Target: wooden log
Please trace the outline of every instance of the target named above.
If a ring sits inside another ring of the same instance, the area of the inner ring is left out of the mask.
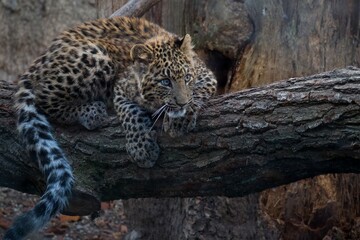
[[[72,164],[76,180],[75,193],[67,213],[82,215],[98,210],[100,200],[159,197],[229,196],[238,197],[320,174],[331,173],[360,172],[360,105],[360,69],[351,67],[303,78],[291,79],[267,86],[226,95],[219,96],[211,100],[200,116],[196,131],[174,139],[160,132],[158,138],[161,149],[161,156],[154,168],[142,169],[131,163],[125,149],[125,140],[121,127],[117,124],[95,131],[87,131],[77,126],[53,126],[56,136]],[[0,185],[31,193],[41,194],[44,188],[42,176],[35,164],[29,160],[17,136],[11,97],[15,86],[6,82],[0,83],[0,160],[3,166],[0,170]]]

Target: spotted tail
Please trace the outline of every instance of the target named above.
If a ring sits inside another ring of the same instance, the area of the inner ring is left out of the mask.
[[[25,74],[19,81],[19,89],[15,96],[15,102],[18,113],[18,129],[20,136],[24,143],[31,159],[37,162],[46,180],[46,189],[40,200],[33,209],[22,215],[17,218],[9,230],[5,233],[4,240],[17,240],[22,239],[30,233],[43,227],[49,220],[66,206],[71,193],[73,182],[72,170],[63,152],[58,145],[51,132],[51,128],[45,116],[38,111],[35,106],[35,97],[31,81],[29,79],[29,75]]]

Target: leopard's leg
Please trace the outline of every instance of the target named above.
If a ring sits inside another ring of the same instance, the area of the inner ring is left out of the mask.
[[[149,117],[148,112],[136,104],[121,96],[115,94],[114,100],[114,104],[115,110],[122,125],[125,131],[127,143],[126,146],[127,151],[132,158],[135,163],[140,167],[149,168],[153,166],[158,158],[160,150],[156,140],[156,131],[151,130],[152,122],[151,118]]]
[[[71,104],[64,105],[60,105],[57,109],[48,110],[50,118],[55,121],[64,124],[76,124],[76,123],[80,124],[89,130],[93,130],[104,126],[108,123],[109,119],[107,112],[107,107],[105,103],[101,101],[96,101],[77,105],[69,105]]]
[[[197,119],[199,112],[205,105],[209,98],[216,93],[217,81],[214,75],[205,65],[200,59],[196,59],[196,67],[195,65],[196,72],[195,81],[193,91],[193,96],[192,101],[188,104],[187,109],[186,115],[184,117],[176,118],[170,118],[167,114],[164,118],[163,127],[165,132],[168,132],[170,136],[178,136],[190,131],[191,131],[195,128]]]
[[[78,122],[82,125],[89,130],[97,129],[97,128],[105,126],[108,122],[109,118],[107,112],[107,108],[104,102],[100,101],[96,101],[89,103],[80,105],[78,108]]]

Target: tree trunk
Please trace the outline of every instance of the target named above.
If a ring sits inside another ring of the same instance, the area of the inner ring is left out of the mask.
[[[246,47],[239,56],[233,74],[229,91],[236,91],[247,88],[259,86],[291,77],[309,75],[351,65],[360,66],[360,4],[359,0],[339,1],[334,0],[326,1],[311,0],[307,1],[297,0],[290,1],[282,0],[272,0],[268,1],[258,0],[256,1],[245,1],[247,11],[254,25],[255,31],[251,42]]]
[[[354,67],[304,78],[285,81],[270,86],[217,97],[211,101],[200,117],[196,131],[173,139],[164,134],[158,137],[162,153],[155,167],[151,169],[140,169],[130,162],[125,150],[125,140],[121,128],[115,125],[96,131],[86,131],[74,126],[68,127],[55,126],[55,134],[72,162],[76,179],[76,189],[86,195],[75,195],[74,200],[78,200],[83,207],[73,211],[77,214],[84,214],[97,209],[98,200],[159,197],[230,196],[242,196],[305,178],[325,173],[346,172],[359,172],[360,168],[359,154],[360,122],[360,70]],[[0,171],[0,185],[26,192],[41,194],[44,184],[42,176],[35,165],[28,158],[17,139],[15,131],[15,121],[12,110],[11,93],[15,90],[13,85],[3,82],[1,86],[0,131],[1,146],[0,157],[3,167]]]

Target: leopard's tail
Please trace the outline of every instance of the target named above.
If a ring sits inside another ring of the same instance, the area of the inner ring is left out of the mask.
[[[32,84],[29,78],[29,74],[24,74],[19,81],[19,89],[15,96],[15,103],[18,114],[18,128],[19,134],[25,145],[31,159],[36,161],[46,180],[46,189],[40,200],[33,209],[20,216],[16,219],[11,227],[5,234],[4,240],[17,240],[22,239],[30,233],[41,228],[55,215],[66,207],[71,194],[72,186],[74,181],[71,168],[63,152],[54,138],[51,132],[51,128],[46,118],[35,106],[35,96]]]

